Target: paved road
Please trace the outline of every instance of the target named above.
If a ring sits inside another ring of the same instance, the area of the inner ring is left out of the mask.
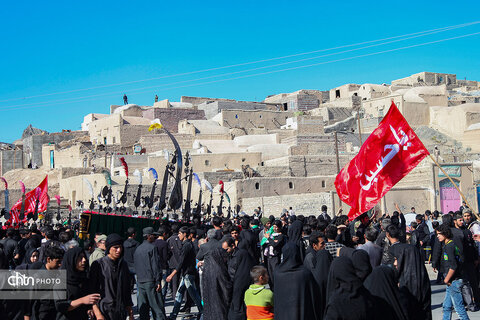
[[[435,284],[436,276],[432,269],[428,264],[427,268],[431,280],[432,300],[432,312],[433,320],[437,320],[442,319],[442,305],[445,295],[445,285],[439,285]],[[173,301],[171,298],[167,298],[166,304],[166,308],[167,316],[170,315],[173,308]],[[480,311],[476,312],[468,312],[468,316],[473,320],[480,320]],[[191,319],[180,314],[176,319]],[[452,320],[458,319],[458,317],[454,312]],[[196,313],[197,311],[196,307],[192,308],[192,313]],[[134,304],[136,304],[136,298],[137,297],[133,296]],[[138,318],[138,315],[135,316]]]

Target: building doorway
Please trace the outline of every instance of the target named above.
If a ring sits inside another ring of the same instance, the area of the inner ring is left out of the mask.
[[[455,187],[448,178],[439,181],[440,193],[440,201],[442,213],[447,213],[450,211],[454,212],[458,210],[461,204],[461,198],[459,193]],[[458,187],[459,185],[459,181],[455,179],[452,179]]]
[[[50,150],[50,169],[54,169],[55,168],[54,157],[54,150]]]

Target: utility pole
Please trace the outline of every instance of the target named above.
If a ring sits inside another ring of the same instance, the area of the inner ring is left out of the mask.
[[[337,135],[337,131],[334,131],[335,147],[336,157],[337,173],[337,174],[340,173],[340,168],[339,157],[338,140]]]
[[[334,131],[335,146],[336,158],[337,174],[341,173],[340,172],[339,154],[338,143],[337,135],[337,131]],[[339,207],[342,208],[342,202],[339,198]]]
[[[104,167],[107,168],[107,145],[105,142],[105,163]]]
[[[360,107],[357,113],[357,117],[358,129],[359,135],[360,147],[361,147],[363,143],[361,134],[361,130],[360,115]]]

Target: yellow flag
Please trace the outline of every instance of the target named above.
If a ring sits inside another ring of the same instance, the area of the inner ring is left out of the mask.
[[[159,123],[154,123],[150,125],[148,129],[148,131],[151,131],[155,129],[162,129],[163,127],[164,126]]]

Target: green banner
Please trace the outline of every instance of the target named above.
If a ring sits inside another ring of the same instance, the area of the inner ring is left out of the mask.
[[[107,235],[115,233],[126,239],[126,232],[129,227],[134,227],[136,231],[136,240],[142,243],[143,241],[142,229],[148,227],[153,227],[155,231],[158,230],[162,220],[121,216],[113,215],[91,214],[91,219],[88,233],[90,236],[89,238],[93,240],[96,233],[101,233]]]

